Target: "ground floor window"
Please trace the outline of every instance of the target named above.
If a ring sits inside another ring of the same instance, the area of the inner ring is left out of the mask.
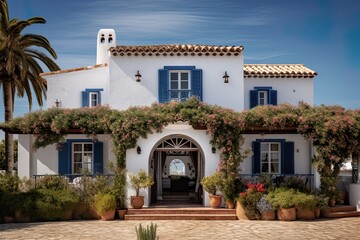
[[[280,173],[280,143],[276,143],[266,142],[265,143],[261,143],[261,173],[271,173],[276,174]]]
[[[93,143],[73,143],[72,146],[73,171],[72,174],[77,174],[92,173],[93,157]]]

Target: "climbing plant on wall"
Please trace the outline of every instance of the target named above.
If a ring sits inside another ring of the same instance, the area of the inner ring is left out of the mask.
[[[302,103],[297,107],[287,104],[276,106],[259,106],[248,111],[238,112],[217,106],[209,105],[199,101],[194,97],[185,102],[172,102],[165,104],[154,104],[149,107],[134,107],[121,111],[111,109],[107,107],[82,108],[78,109],[64,109],[52,108],[48,110],[35,112],[28,114],[23,117],[14,119],[12,122],[0,125],[2,129],[19,133],[34,134],[35,138],[34,146],[37,148],[60,142],[64,140],[65,135],[73,133],[82,133],[94,138],[99,134],[110,134],[114,144],[114,153],[117,159],[117,168],[125,169],[126,150],[135,147],[139,137],[146,138],[148,134],[161,131],[167,124],[182,121],[186,121],[195,128],[205,128],[210,137],[210,143],[220,150],[219,169],[226,175],[236,175],[239,170],[240,162],[247,156],[248,151],[241,149],[244,141],[242,134],[246,131],[262,129],[265,133],[281,129],[292,129],[312,141],[318,155],[314,159],[317,168],[322,176],[322,186],[324,190],[334,185],[341,164],[350,156],[355,160],[359,160],[360,141],[360,110],[346,110],[338,106],[326,106],[312,107],[306,104]]]

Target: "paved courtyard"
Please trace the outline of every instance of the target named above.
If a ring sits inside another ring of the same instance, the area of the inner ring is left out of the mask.
[[[212,240],[219,239],[223,240],[232,239],[288,239],[299,239],[303,240],[308,239],[360,239],[360,218],[345,218],[343,219],[338,219],[311,221],[296,221],[292,222],[272,221],[169,221],[152,221],[158,225],[158,233],[160,240],[187,239],[201,239]],[[12,224],[0,224],[0,239],[16,239],[20,240],[27,239],[45,239],[49,240],[54,239],[80,239],[84,240],[88,239],[92,240],[111,239],[136,239],[135,227],[140,223],[144,225],[150,224],[150,221],[122,221],[116,220],[107,222],[95,220],[91,221],[79,221],[51,222]]]

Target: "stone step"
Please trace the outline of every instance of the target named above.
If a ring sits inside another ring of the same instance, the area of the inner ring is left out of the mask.
[[[337,206],[327,208],[326,211],[331,212],[343,212],[352,211],[356,211],[356,207],[348,205],[335,205]]]
[[[230,214],[137,214],[135,215],[125,215],[125,220],[237,220],[237,219],[236,215]]]
[[[235,216],[236,212],[235,209],[231,209],[221,208],[217,209],[207,208],[144,208],[142,209],[128,209],[127,214],[128,215],[134,215],[141,214],[139,215],[152,214],[150,215],[159,214],[172,214],[191,215],[226,215],[226,214]]]
[[[352,217],[360,217],[360,212],[356,211],[346,211],[344,212],[330,212],[326,214],[324,214],[324,217],[329,218],[335,218]]]

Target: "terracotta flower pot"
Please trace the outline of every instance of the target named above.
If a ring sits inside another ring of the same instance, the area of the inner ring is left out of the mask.
[[[127,211],[126,209],[121,209],[117,210],[119,218],[120,219],[125,219],[125,215]]]
[[[227,199],[226,202],[226,206],[230,209],[234,209],[235,207],[234,202],[231,200]]]
[[[277,211],[277,216],[278,220],[285,221],[292,221],[296,220],[296,208],[294,207],[292,208],[278,208]]]
[[[248,214],[246,214],[246,211],[243,205],[239,202],[237,202],[236,209],[236,215],[239,220],[243,219],[244,220],[254,220],[259,219],[256,216],[252,216]]]
[[[315,218],[320,218],[321,213],[321,209],[319,208],[315,208],[314,212],[315,216]]]
[[[219,208],[221,204],[222,200],[222,195],[209,195],[210,201],[210,207],[213,208]]]
[[[135,209],[141,209],[143,207],[144,203],[144,196],[131,196],[131,206]]]
[[[275,220],[276,214],[275,216],[275,211],[273,210],[271,211],[266,211],[261,214],[262,219],[265,220]]]
[[[112,211],[109,211],[105,213],[100,215],[101,216],[101,220],[106,221],[110,220],[114,220],[115,216],[115,210],[110,210]]]
[[[315,213],[313,209],[303,208],[297,208],[296,211],[296,217],[297,219],[306,220],[311,220],[315,219]]]

